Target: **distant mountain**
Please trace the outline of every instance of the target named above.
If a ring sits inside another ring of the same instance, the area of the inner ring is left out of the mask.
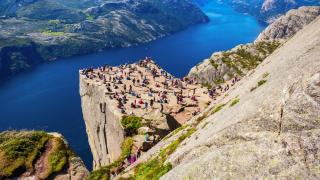
[[[291,9],[295,9],[302,6],[315,6],[320,5],[320,1],[318,0],[221,0],[228,3],[229,3],[237,10],[241,12],[248,13],[256,17],[258,20],[269,23],[273,22],[275,19],[284,14]]]
[[[218,1],[230,4],[232,7],[238,11],[243,13],[247,13],[256,17],[259,21],[269,23],[273,22],[274,20],[284,14],[288,11],[292,9],[296,9],[302,6],[318,6],[320,5],[320,1],[318,0],[216,0],[214,1]],[[203,5],[209,2],[211,0],[193,0],[193,2],[199,5]]]
[[[89,53],[107,48],[118,47],[126,47],[137,44],[148,42],[184,29],[192,25],[209,21],[207,16],[195,5],[187,0],[172,1],[168,0],[161,1],[155,0],[66,0],[0,0],[0,78],[33,66],[41,62],[63,57],[67,57],[75,55]]]

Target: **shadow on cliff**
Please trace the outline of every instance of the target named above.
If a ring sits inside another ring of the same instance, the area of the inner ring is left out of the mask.
[[[161,139],[162,138],[164,137],[168,134],[178,128],[182,126],[181,125],[174,117],[169,114],[165,114],[167,122],[169,128],[167,129],[161,129],[155,128],[155,134],[159,135]]]

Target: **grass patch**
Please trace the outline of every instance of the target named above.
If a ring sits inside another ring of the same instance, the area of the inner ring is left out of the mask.
[[[126,116],[122,118],[121,123],[123,127],[124,127],[127,134],[130,135],[136,134],[138,129],[142,126],[142,121],[144,120],[140,117],[130,116]]]
[[[239,103],[241,101],[239,100],[241,99],[237,98],[235,99],[231,102],[230,107],[231,107]]]
[[[169,145],[165,148],[160,151],[159,156],[163,158],[164,158],[172,154],[177,148],[180,143],[184,140],[192,135],[196,130],[195,128],[192,128],[188,130],[185,134],[181,135],[178,139],[174,141]]]
[[[217,69],[219,65],[212,59],[209,60],[211,65],[214,67],[216,68],[214,69]]]
[[[210,122],[206,122],[201,128],[204,129],[209,123]]]
[[[259,87],[266,83],[268,81],[266,80],[261,80],[256,84],[258,85],[250,89],[251,92],[255,90]]]
[[[133,143],[133,138],[131,137],[126,137],[123,143],[122,144],[122,148],[121,159],[123,159],[129,155],[131,154]]]
[[[259,87],[267,82],[267,80],[260,80],[258,83],[258,87]]]
[[[157,180],[172,169],[172,165],[169,163],[164,163],[169,155],[173,153],[181,142],[186,139],[186,138],[191,136],[196,130],[195,128],[190,128],[185,134],[181,135],[178,139],[174,141],[169,145],[165,148],[160,151],[159,156],[146,162],[139,164],[135,169],[135,176],[131,179],[140,180]]]
[[[169,134],[162,139],[165,140],[166,140],[173,136],[179,132],[187,128],[189,126],[186,125],[182,125],[184,126],[181,126],[173,131]]]
[[[211,113],[211,115],[216,113],[220,111],[225,105],[226,104],[223,104],[216,106]]]
[[[44,132],[40,131],[8,131],[6,132],[0,133],[0,179],[4,178],[5,179],[8,177],[12,177],[17,169],[33,169],[33,163],[34,161],[40,153],[41,149],[44,147],[50,136]]]
[[[205,82],[201,84],[202,87],[206,87],[207,89],[211,89],[212,87],[212,85],[210,83],[206,82]]]
[[[99,169],[91,172],[88,177],[87,179],[90,180],[109,180],[110,178],[111,169],[118,168],[128,155],[132,153],[131,152],[133,144],[133,138],[131,137],[126,137],[123,143],[122,144],[122,152],[120,158],[107,166],[102,167]]]
[[[110,168],[106,167],[102,167],[98,170],[95,170],[91,172],[87,179],[90,180],[109,180],[110,178]]]
[[[226,81],[222,78],[218,78],[214,80],[214,83],[217,85],[224,83]]]
[[[160,159],[156,158],[140,164],[136,167],[135,172],[135,177],[132,179],[139,180],[158,180],[162,176],[168,172],[172,169],[172,165],[170,163],[164,164],[164,159]]]
[[[48,176],[53,173],[59,172],[64,168],[68,161],[69,156],[72,156],[72,152],[69,151],[62,139],[58,138],[52,138],[53,144],[52,151],[49,155],[48,159],[49,161],[50,168],[47,175]]]

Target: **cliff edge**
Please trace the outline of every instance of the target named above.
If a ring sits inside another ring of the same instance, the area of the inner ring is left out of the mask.
[[[318,17],[271,54],[255,69],[243,77],[241,81],[231,88],[225,96],[211,105],[203,112],[189,121],[187,127],[171,134],[142,157],[139,162],[125,170],[121,177],[148,178],[156,177],[162,179],[240,179],[272,178],[281,179],[291,178],[306,179],[316,179],[320,178],[319,164],[320,120],[319,122],[320,106],[320,18]]]
[[[89,174],[89,172],[80,158],[75,155],[62,135],[57,133],[48,133],[41,131],[6,131],[0,133],[0,179],[13,179],[17,178],[22,180],[33,179],[46,179],[69,180],[81,180],[86,178]]]

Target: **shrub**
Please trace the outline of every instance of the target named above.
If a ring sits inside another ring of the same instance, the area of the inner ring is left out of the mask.
[[[142,126],[142,120],[144,120],[140,117],[130,116],[126,116],[122,118],[121,122],[122,126],[126,129],[125,130],[129,135],[136,134],[138,129]]]
[[[226,104],[222,104],[217,106],[214,108],[214,109],[211,113],[211,115],[216,113],[220,111],[225,105]]]
[[[258,82],[258,87],[266,83],[268,81],[266,80],[262,80]]]
[[[217,69],[219,65],[212,59],[209,60],[211,65],[216,69]]]
[[[231,102],[230,107],[231,107],[235,105],[241,101],[239,100],[241,99],[237,98],[235,99]]]
[[[124,158],[131,154],[132,147],[133,145],[133,138],[131,137],[126,137],[123,143],[122,144],[122,151],[121,158]]]

